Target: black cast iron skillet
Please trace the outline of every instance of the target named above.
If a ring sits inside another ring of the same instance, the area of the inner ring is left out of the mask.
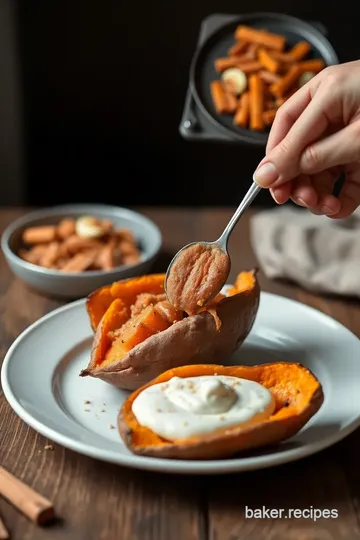
[[[209,36],[205,42],[198,48],[194,55],[190,70],[190,85],[192,94],[198,107],[220,133],[236,140],[252,144],[265,145],[268,137],[268,132],[257,132],[233,125],[233,115],[220,115],[216,113],[210,93],[210,82],[219,78],[219,74],[214,70],[214,61],[218,58],[227,56],[227,51],[235,42],[234,34],[238,25],[242,24],[280,34],[286,37],[289,48],[301,40],[307,40],[313,48],[306,59],[322,58],[327,66],[339,63],[337,55],[327,38],[316,28],[312,25],[289,15],[272,13],[254,13],[240,16],[236,19],[222,27]]]

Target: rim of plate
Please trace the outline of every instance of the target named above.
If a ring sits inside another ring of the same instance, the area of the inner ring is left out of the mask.
[[[305,458],[329,447],[342,440],[360,426],[360,415],[337,433],[301,447],[285,450],[276,454],[267,454],[260,456],[242,458],[240,457],[223,460],[185,460],[154,458],[129,454],[123,455],[111,450],[101,450],[91,445],[76,441],[71,437],[62,434],[34,418],[20,403],[12,391],[8,377],[8,368],[12,357],[20,342],[26,339],[27,335],[33,332],[46,321],[68,311],[85,305],[86,298],[82,298],[55,309],[45,315],[25,329],[15,340],[6,353],[1,370],[1,383],[4,395],[12,409],[26,424],[37,432],[63,447],[92,458],[126,467],[163,473],[200,475],[223,474],[268,468],[285,464]],[[327,323],[330,320],[346,333],[350,339],[355,339],[360,346],[359,339],[348,328],[332,317],[314,308],[295,300],[268,292],[261,291],[262,297],[284,302],[315,316]]]

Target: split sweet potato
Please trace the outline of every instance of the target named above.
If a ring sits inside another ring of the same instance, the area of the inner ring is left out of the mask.
[[[250,367],[246,366],[192,365],[168,370],[130,395],[123,404],[118,417],[118,426],[121,437],[129,450],[139,455],[163,458],[190,459],[214,459],[228,457],[242,451],[277,444],[295,435],[321,407],[324,397],[321,384],[310,370],[299,364],[279,362]],[[255,381],[266,387],[274,396],[276,405],[273,414],[263,422],[244,428],[240,425],[230,428],[220,428],[209,435],[171,442],[163,439],[146,427],[140,425],[132,411],[132,405],[136,397],[148,386],[167,381],[176,376],[184,378],[205,375],[216,375],[214,374],[232,376]]]
[[[163,299],[164,283],[165,276],[159,274],[124,280],[99,290],[89,297],[87,305],[89,316],[93,327],[97,328],[91,357],[88,367],[81,372],[81,376],[89,376],[101,379],[120,388],[133,390],[148,382],[167,369],[187,364],[216,363],[222,360],[240,346],[252,328],[258,309],[260,290],[255,271],[241,273],[228,293],[220,294],[206,307],[195,315],[188,316],[185,312],[180,311]],[[128,309],[131,314],[125,322],[119,315],[119,328],[113,329],[115,319],[113,312],[115,299],[121,300],[121,310]],[[143,309],[137,309],[139,300],[146,300],[146,293],[150,294],[152,302],[146,302]]]

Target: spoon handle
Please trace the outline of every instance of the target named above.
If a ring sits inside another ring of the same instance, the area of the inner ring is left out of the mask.
[[[227,246],[228,239],[233,229],[242,215],[245,211],[250,205],[262,189],[257,184],[253,183],[235,212],[217,242],[226,250]]]

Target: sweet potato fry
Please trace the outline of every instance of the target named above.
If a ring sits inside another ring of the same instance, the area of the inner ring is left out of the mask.
[[[118,243],[118,247],[123,256],[137,254],[138,252],[136,245],[132,242],[128,240],[123,240]]]
[[[263,112],[263,120],[266,126],[271,126],[275,118],[277,110],[275,109],[270,109],[268,110]]]
[[[245,74],[249,74],[254,73],[258,71],[262,68],[262,65],[257,61],[249,61],[245,63],[240,62],[234,67],[236,67],[242,70]]]
[[[75,234],[75,220],[73,219],[63,219],[59,224],[56,231],[57,235],[60,239],[65,239]]]
[[[246,51],[243,56],[246,58],[248,58],[250,60],[256,60],[258,55],[259,45],[255,43],[250,43]]]
[[[281,78],[280,76],[276,74],[266,70],[260,70],[258,73],[259,77],[266,83],[268,84],[272,84],[278,82]]]
[[[135,242],[135,239],[133,234],[129,229],[125,228],[117,228],[119,229],[115,229],[115,236],[120,240],[126,240],[130,242]]]
[[[91,355],[91,360],[97,366],[103,360],[107,351],[111,345],[111,340],[109,336],[112,331],[119,329],[126,323],[130,316],[130,308],[124,304],[124,302],[120,299],[115,299],[108,308],[97,327],[94,340],[94,346]]]
[[[319,73],[321,71],[325,68],[325,62],[321,59],[314,59],[305,61],[299,63],[300,72],[302,73],[307,72]]]
[[[242,54],[247,48],[248,47],[248,43],[246,42],[236,42],[228,51],[228,56],[238,56]]]
[[[261,64],[265,69],[274,74],[278,73],[280,70],[281,64],[276,60],[268,53],[266,49],[262,48],[260,48],[258,52],[258,59]]]
[[[75,234],[69,237],[63,242],[62,251],[66,252],[71,255],[76,254],[82,251],[91,249],[95,249],[99,250],[102,246],[102,244],[100,240],[89,238],[83,238]]]
[[[278,61],[286,65],[289,65],[294,64],[295,60],[293,56],[290,56],[289,53],[272,50],[271,49],[270,53],[273,58]]]
[[[221,73],[226,70],[232,68],[237,67],[239,63],[246,63],[251,61],[247,58],[243,56],[230,56],[232,57],[219,58],[215,60],[214,66],[215,70],[219,73]]]
[[[60,269],[63,272],[81,272],[85,270],[91,266],[96,258],[97,254],[97,250],[90,250],[87,252],[82,252],[75,255]]]
[[[307,41],[301,41],[292,47],[292,48],[288,53],[295,61],[299,61],[306,57],[306,55],[310,52],[311,46]]]
[[[60,248],[59,242],[55,241],[49,244],[40,259],[39,262],[40,265],[46,268],[49,268],[54,267],[57,260],[59,256]]]
[[[233,112],[236,108],[237,104],[236,98],[231,94],[225,90],[221,82],[222,81],[213,81],[211,84],[211,93],[213,102],[217,113],[221,114],[225,114]]]
[[[98,268],[105,270],[110,270],[114,268],[115,264],[115,254],[116,256],[115,247],[115,241],[111,241],[101,248],[96,258],[95,263]]]
[[[263,120],[264,102],[264,84],[261,78],[258,75],[254,74],[249,77],[249,94],[250,128],[256,131],[260,131],[264,130],[265,125]]]
[[[240,25],[236,30],[235,37],[240,41],[246,41],[250,43],[255,43],[274,50],[283,51],[287,39],[283,36],[278,34],[272,33],[262,30],[258,30],[254,28],[244,25]]]
[[[269,88],[270,92],[277,97],[283,97],[287,92],[294,84],[298,79],[301,73],[301,67],[296,64],[291,67],[287,73],[281,80],[276,83],[272,84]]]
[[[56,240],[56,225],[50,225],[48,226],[44,226],[30,227],[24,230],[22,237],[24,243],[29,244],[35,244],[48,243]]]
[[[248,91],[243,93],[239,101],[239,103],[238,108],[234,117],[234,124],[238,126],[245,127],[247,127],[249,120],[249,93]]]
[[[102,221],[102,226],[105,234],[108,234],[113,232],[114,230],[114,224],[110,221],[112,220],[107,219]]]
[[[140,255],[135,253],[133,254],[125,255],[123,258],[123,264],[126,265],[130,265],[135,264],[139,261],[140,257]]]
[[[212,99],[215,109],[218,114],[224,114],[227,110],[227,101],[226,97],[221,81],[212,81],[210,85],[210,90]]]
[[[40,261],[45,252],[48,248],[48,244],[40,244],[34,246],[28,250],[22,250],[19,252],[19,256],[26,261],[33,264],[39,264]]]

